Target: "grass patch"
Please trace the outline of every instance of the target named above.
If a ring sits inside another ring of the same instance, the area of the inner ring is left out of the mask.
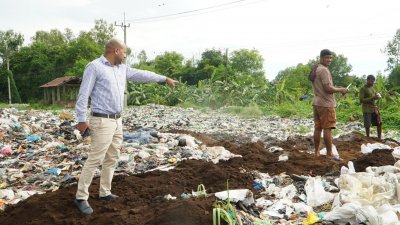
[[[312,128],[302,125],[298,125],[300,126],[296,127],[296,132],[302,134],[306,134],[312,131]]]
[[[19,110],[43,110],[54,111],[65,110],[66,108],[66,107],[58,105],[44,105],[39,103],[29,104],[11,104],[11,105],[4,103],[0,103],[0,108],[15,108]]]
[[[63,106],[57,105],[45,105],[38,103],[33,103],[35,104],[30,104],[18,106],[14,107],[20,110],[44,110],[55,111],[67,109]]]
[[[208,107],[207,107],[197,104],[190,102],[183,102],[178,104],[177,103],[176,107],[185,108],[185,109],[190,108],[196,109],[198,110],[202,110],[207,109],[208,111]]]
[[[225,112],[230,114],[237,115],[242,118],[258,118],[263,115],[263,111],[259,108],[259,106],[255,104],[251,104],[251,105],[243,107],[244,106],[229,106],[224,109]]]
[[[311,101],[296,101],[294,102],[286,102],[279,105],[274,105],[266,106],[263,111],[268,115],[277,115],[283,118],[299,117],[304,118],[312,118],[312,106],[310,102]]]

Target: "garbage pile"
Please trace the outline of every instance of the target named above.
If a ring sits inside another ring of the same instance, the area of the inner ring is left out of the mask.
[[[130,129],[134,130],[144,127],[152,127],[158,130],[171,130],[173,129],[188,130],[215,136],[222,133],[231,135],[236,137],[238,136],[247,137],[248,140],[261,141],[267,143],[278,140],[281,141],[287,140],[288,137],[297,135],[310,136],[312,135],[314,125],[312,119],[296,118],[281,118],[277,116],[264,116],[254,119],[244,119],[237,116],[224,113],[224,108],[213,111],[204,112],[190,108],[186,109],[180,108],[149,104],[151,105],[141,106],[129,109],[124,112],[124,124]],[[337,136],[356,130],[365,130],[360,122],[350,122],[345,124],[338,124]]]
[[[254,178],[252,188],[259,192],[255,195],[248,189],[229,190],[215,193],[207,193],[205,186],[199,186],[198,190],[191,193],[183,193],[179,196],[165,195],[164,198],[172,201],[179,198],[205,197],[212,195],[220,200],[214,205],[213,217],[215,221],[224,220],[231,224],[264,224],[315,224],[321,222],[328,224],[344,224],[349,221],[353,224],[363,223],[368,224],[394,224],[398,222],[394,216],[398,212],[400,196],[398,181],[400,165],[367,168],[366,172],[356,173],[350,162],[348,167],[343,167],[340,176],[330,176],[318,177],[290,174],[271,175],[255,171],[251,172]],[[120,157],[115,173],[124,174],[135,174],[155,170],[169,171],[180,161],[190,159],[210,161],[214,163],[242,156],[233,154],[223,147],[219,146],[210,147],[189,135],[160,132],[173,129],[188,130],[209,134],[228,133],[241,136],[247,135],[250,139],[268,141],[270,137],[285,141],[290,135],[297,134],[293,127],[304,125],[312,127],[312,121],[299,119],[292,120],[275,117],[263,117],[259,119],[243,119],[218,112],[202,113],[196,110],[164,107],[156,105],[150,105],[128,110],[124,117],[124,134]],[[0,208],[4,209],[8,204],[15,204],[34,195],[56,190],[76,183],[90,147],[90,139],[83,140],[75,127],[74,114],[70,111],[54,112],[32,111],[21,111],[14,109],[0,109]],[[392,149],[392,147],[376,143],[361,146],[362,153],[369,154],[375,149]],[[265,149],[270,152],[282,152],[282,148],[275,146]],[[400,158],[400,150],[396,147],[393,152],[393,157]],[[282,154],[278,159],[285,162],[289,156]],[[346,128],[348,132],[354,128]],[[96,177],[101,172],[97,170]]]
[[[76,183],[90,147],[90,140],[83,140],[75,126],[73,114],[66,112],[19,111],[15,109],[1,109],[0,124],[0,209],[4,209],[7,204],[15,204],[35,194],[42,194],[48,191],[54,191],[62,187],[68,186]],[[241,157],[230,152],[221,146],[207,147],[192,136],[168,133],[161,133],[152,128],[143,128],[133,132],[125,132],[120,158],[115,172],[122,174],[133,173],[141,173],[153,170],[170,170],[178,161],[191,159],[211,161],[214,163],[234,157]],[[99,176],[100,172],[98,169],[95,176]]]
[[[394,166],[368,167],[365,172],[355,172],[353,164],[350,160],[347,167],[343,166],[339,177],[328,176],[324,177],[299,176],[294,174],[290,175],[283,174],[272,176],[266,173],[254,172],[253,188],[259,191],[260,198],[254,199],[254,194],[248,189],[242,189],[230,190],[214,193],[218,200],[213,211],[213,218],[214,224],[219,224],[222,219],[228,224],[262,224],[266,225],[279,224],[300,224],[304,225],[319,224],[345,225],[350,224],[387,225],[395,225],[400,223],[399,217],[400,213],[400,160]]]
[[[366,167],[365,172],[356,172],[352,161],[348,161],[348,166],[342,166],[340,176],[333,176],[315,177],[293,174],[289,175],[283,174],[271,176],[267,173],[253,172],[254,179],[253,188],[259,191],[260,198],[254,200],[252,191],[246,189],[215,193],[216,197],[223,201],[229,198],[231,203],[236,203],[235,207],[218,207],[213,219],[215,224],[224,219],[229,224],[301,224],[305,225],[314,224],[336,224],[340,225],[353,224],[386,225],[400,224],[400,160],[393,165],[377,166]],[[400,145],[394,148],[380,143],[369,143],[360,147],[363,154],[370,154],[373,150],[390,149],[395,159],[400,159]],[[226,216],[219,211],[225,212],[226,208]]]

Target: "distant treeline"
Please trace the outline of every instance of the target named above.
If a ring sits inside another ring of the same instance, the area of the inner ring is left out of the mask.
[[[306,64],[299,64],[280,71],[272,81],[266,80],[263,68],[264,59],[256,49],[241,49],[229,52],[211,48],[202,53],[200,59],[185,59],[182,54],[173,51],[164,53],[151,60],[147,58],[145,50],[131,57],[132,67],[154,71],[181,81],[180,88],[164,93],[163,89],[149,84],[129,84],[130,92],[128,102],[132,104],[142,104],[152,102],[172,105],[187,101],[200,102],[207,98],[214,98],[215,105],[244,105],[252,103],[260,104],[271,103],[280,103],[287,100],[294,100],[305,94],[311,94],[311,83],[306,79],[312,65],[320,60],[317,56]],[[29,45],[23,47],[24,37],[13,31],[0,31],[0,102],[8,102],[8,77],[11,82],[13,101],[26,103],[40,102],[43,97],[43,91],[38,87],[45,83],[62,76],[82,76],[86,64],[102,54],[105,42],[115,35],[114,27],[103,20],[95,20],[95,26],[89,31],[81,31],[77,36],[69,29],[63,30],[39,31],[32,37]],[[350,83],[359,88],[365,81],[365,75],[351,74],[352,67],[344,55],[335,55],[333,63],[330,67],[335,85],[346,86]],[[388,90],[396,89],[400,84],[400,69],[398,65],[399,59],[400,33],[399,29],[392,42],[389,42],[385,49],[388,56],[388,69],[391,74],[387,77],[383,77],[379,74],[373,74],[382,77],[383,86]]]

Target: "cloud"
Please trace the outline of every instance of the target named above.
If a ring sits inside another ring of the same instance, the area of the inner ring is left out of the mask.
[[[47,0],[46,2],[48,3],[45,3],[51,5],[49,6],[62,7],[82,7],[90,5],[92,1],[90,0]]]

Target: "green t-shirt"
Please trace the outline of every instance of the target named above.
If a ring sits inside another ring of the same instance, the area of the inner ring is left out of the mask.
[[[376,103],[376,99],[374,99],[374,97],[377,93],[377,92],[374,86],[369,87],[366,85],[360,89],[359,96],[360,102],[362,105],[362,112],[366,112],[370,113],[375,112],[375,108],[377,107]]]

